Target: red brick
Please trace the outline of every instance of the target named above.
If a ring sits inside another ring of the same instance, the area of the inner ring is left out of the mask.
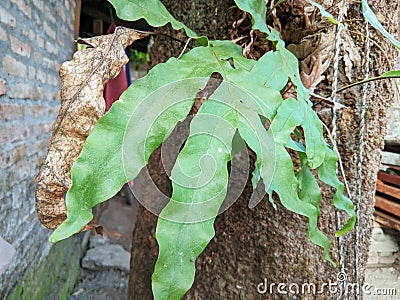
[[[41,53],[40,53],[36,51],[34,53],[34,58],[36,62],[40,64],[41,62],[42,64],[42,57]]]
[[[59,92],[55,92],[47,91],[46,92],[42,94],[43,99],[47,101],[50,101],[59,99]],[[58,101],[57,104],[59,103]]]
[[[40,37],[37,37],[36,42],[37,40],[37,44],[38,44],[40,48],[44,48],[45,43],[44,45],[44,39]]]
[[[58,44],[62,47],[65,47],[65,44],[63,38],[59,35],[57,35],[57,40]],[[1,38],[1,34],[0,32],[0,36]]]
[[[31,99],[33,96],[36,89],[34,87],[31,83],[17,83],[19,84],[14,84],[10,86],[9,91],[9,97],[15,99]]]
[[[57,86],[59,85],[59,81],[57,77],[50,75],[52,74],[47,74],[47,82],[48,84],[53,86]]]
[[[46,49],[48,53],[49,51],[49,53],[57,55],[58,53],[58,49],[57,45],[50,41],[46,41]]]
[[[15,28],[16,24],[16,19],[5,10],[6,9],[0,8],[0,22],[1,22],[13,28]]]
[[[41,0],[33,0],[33,4],[41,11],[43,10],[44,6],[44,2]]]
[[[26,146],[24,145],[20,145],[9,151],[0,153],[0,168],[3,169],[7,168],[13,165],[22,160],[26,157]]]
[[[32,125],[27,128],[27,135],[30,136],[34,136],[39,137],[46,136],[50,134],[53,123],[42,123],[38,124]]]
[[[15,37],[13,36],[10,37],[11,45],[11,49],[13,52],[18,54],[22,56],[30,57],[31,51],[31,46],[21,41]]]
[[[40,25],[42,20],[41,19],[41,18],[36,11],[34,11],[33,16],[33,18],[36,23],[36,24]]]
[[[0,41],[6,41],[8,39],[7,34],[7,33],[4,28],[0,27]]]
[[[0,96],[5,95],[7,91],[7,87],[6,82],[4,79],[0,78]]]
[[[36,105],[34,106],[29,106],[28,109],[29,115],[35,118],[40,117],[45,117],[47,114],[47,110],[44,106],[40,105]]]
[[[0,104],[0,119],[7,120],[15,119],[24,117],[25,113],[24,111],[24,107],[22,105],[14,104]]]
[[[8,141],[8,133],[4,125],[0,125],[0,145],[5,145]]]
[[[61,27],[61,32],[65,35],[69,35],[69,31],[67,27],[66,26],[62,26],[64,27]]]
[[[56,11],[61,18],[61,19],[65,24],[67,21],[67,19],[65,14],[63,8],[60,3],[57,3],[56,7]],[[68,2],[67,0],[66,5]]]
[[[13,170],[14,170],[6,179],[6,185],[9,189],[10,188],[16,184],[26,179],[31,175],[31,171],[32,167],[30,164],[21,162],[16,165],[14,165]]]
[[[38,146],[37,149],[39,152],[43,152],[47,149],[49,142],[49,140],[47,139],[42,140],[40,141]]]
[[[11,0],[23,13],[30,18],[31,18],[31,8],[30,6],[26,4],[24,0]]]
[[[41,70],[38,70],[36,74],[36,76],[37,80],[38,80],[43,83],[46,83],[46,73]]]
[[[26,77],[27,69],[25,65],[21,62],[17,60],[10,56],[5,56],[2,61],[3,67],[3,72],[19,77]]]
[[[49,140],[47,139],[43,139],[34,142],[28,145],[26,151],[26,156],[29,157],[30,157],[39,153],[43,155],[39,155],[41,156],[44,155],[45,151],[47,148]]]
[[[44,10],[45,16],[46,14],[46,19],[53,23],[54,24],[56,23],[56,19],[53,15],[54,13],[50,7],[46,5]]]
[[[43,91],[44,90],[40,87],[36,87],[33,91],[32,95],[32,99],[35,100],[39,100],[41,98]]]
[[[50,25],[45,21],[43,23],[43,28],[47,35],[53,39],[54,41],[56,38],[56,33]]]
[[[31,80],[35,80],[36,76],[36,69],[32,66],[30,66],[29,69],[29,74],[28,78]]]
[[[11,143],[19,142],[20,141],[24,141],[28,135],[27,126],[22,124],[16,124],[18,125],[13,125],[9,127],[8,128],[8,135]]]
[[[34,41],[36,38],[36,34],[34,30],[29,27],[25,25],[24,26],[22,30],[22,34],[29,38],[30,41]]]

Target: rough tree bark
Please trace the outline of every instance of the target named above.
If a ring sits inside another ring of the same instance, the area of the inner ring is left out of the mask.
[[[326,299],[332,296],[326,287],[323,294],[278,294],[276,285],[272,294],[261,294],[257,292],[257,285],[267,279],[268,284],[273,283],[298,284],[301,290],[302,283],[312,283],[321,288],[323,283],[336,282],[338,273],[343,266],[348,283],[364,282],[364,272],[366,265],[373,215],[375,183],[386,126],[386,114],[393,96],[393,87],[389,81],[378,81],[368,88],[364,157],[362,177],[357,176],[360,144],[360,103],[364,89],[360,86],[338,94],[338,100],[347,107],[337,112],[337,141],[353,200],[356,204],[360,198],[359,264],[356,271],[356,229],[343,239],[343,255],[341,260],[338,240],[333,236],[338,227],[336,213],[332,205],[332,190],[322,186],[320,227],[331,239],[332,257],[339,267],[335,269],[322,258],[322,249],[310,243],[307,236],[306,219],[288,211],[277,201],[278,210],[274,210],[266,199],[252,210],[247,207],[252,191],[249,181],[242,195],[233,206],[217,218],[215,224],[216,236],[196,262],[197,272],[193,286],[184,299]],[[317,64],[311,57],[331,59],[331,64],[325,73],[325,77],[314,92],[329,97],[334,76],[333,66],[335,49],[336,27],[321,19],[318,13],[309,9],[305,0],[289,1],[277,11],[276,16],[268,16],[275,27],[279,27],[288,47],[307,66],[316,68]],[[346,20],[350,30],[343,33],[338,68],[339,87],[350,82],[349,75],[351,70],[351,82],[365,78],[365,65],[369,62],[371,77],[393,68],[390,61],[394,62],[397,52],[370,27],[372,39],[370,61],[365,54],[365,25],[362,16],[360,3],[324,0],[324,5],[336,16],[340,9],[347,9]],[[151,288],[151,277],[158,250],[154,236],[156,217],[140,207],[133,237],[129,291],[129,299],[152,299]],[[199,33],[212,38],[228,37],[227,12],[231,4],[226,1],[215,1],[194,0],[182,2],[165,0],[166,7],[178,18]],[[398,27],[397,20],[399,4],[397,0],[376,0],[369,3],[384,19],[384,25],[394,34]],[[183,47],[180,43],[158,36],[152,49],[152,64],[164,61],[172,55],[177,56]],[[160,150],[150,160],[149,171],[158,187],[166,193],[171,193],[165,172],[159,162]],[[332,107],[314,98],[315,108],[329,127],[332,122]],[[145,183],[140,185],[140,179],[134,186],[141,186],[141,198],[150,201],[154,195]],[[258,57],[262,52],[263,47],[253,45],[254,56]],[[362,183],[361,196],[357,196],[357,184]],[[353,293],[349,290],[348,299],[354,299]],[[301,70],[308,74],[307,68],[303,66]],[[379,41],[379,48],[375,43]]]

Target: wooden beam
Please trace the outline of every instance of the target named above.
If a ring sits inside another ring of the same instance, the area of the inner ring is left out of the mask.
[[[400,231],[400,220],[397,219],[380,211],[376,210],[374,213],[375,219],[375,221],[381,224],[385,227],[392,228],[397,230]]]
[[[384,182],[386,182],[397,186],[400,187],[400,176],[398,176],[387,174],[381,171],[379,171],[378,176],[378,178]]]
[[[375,196],[376,200],[375,207],[377,207],[394,215],[398,217],[400,217],[400,204],[389,200],[379,196]]]
[[[377,181],[376,187],[376,191],[400,200],[400,188],[397,188],[386,184],[382,181],[379,178]]]

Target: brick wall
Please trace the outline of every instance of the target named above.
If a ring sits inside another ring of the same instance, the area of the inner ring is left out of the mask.
[[[39,164],[45,154],[52,124],[55,119],[59,106],[59,91],[60,83],[58,72],[61,63],[71,58],[73,50],[74,6],[76,0],[0,0],[0,235],[17,250],[17,256],[10,268],[0,276],[0,299],[6,298],[14,288],[22,284],[24,279],[38,270],[41,263],[45,261],[52,247],[48,240],[50,232],[37,222],[34,205],[35,178]]]

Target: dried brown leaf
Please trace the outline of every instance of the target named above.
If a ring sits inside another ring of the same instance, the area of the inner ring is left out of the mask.
[[[300,74],[301,79],[305,87],[311,91],[309,92],[314,92],[316,86],[326,77],[322,75],[327,69],[329,67],[332,56],[328,55],[322,57],[320,56],[314,56],[312,55],[310,59],[310,64],[309,66],[303,61],[300,62],[301,71]]]
[[[331,58],[332,60],[332,55],[316,56],[310,56],[310,62],[309,67],[304,60],[300,62],[300,75],[303,85],[309,90],[312,95],[316,87],[325,77],[323,74],[326,71],[330,64]],[[292,98],[296,98],[296,91],[292,83],[288,83],[283,94],[283,99]]]
[[[106,84],[109,80],[117,76],[122,66],[128,62],[128,58],[125,53],[125,48],[136,40],[145,37],[148,33],[117,26],[114,34],[99,36],[78,41],[87,44],[92,47],[75,53],[72,60],[61,64],[60,75],[62,83],[60,95],[61,101],[61,108],[52,129],[52,135],[46,156],[42,163],[36,178],[36,211],[40,222],[48,228],[55,229],[66,219],[66,209],[64,197],[71,184],[71,177],[70,170],[80,153],[85,141],[99,118],[105,113],[105,102],[103,98],[103,91]]]

